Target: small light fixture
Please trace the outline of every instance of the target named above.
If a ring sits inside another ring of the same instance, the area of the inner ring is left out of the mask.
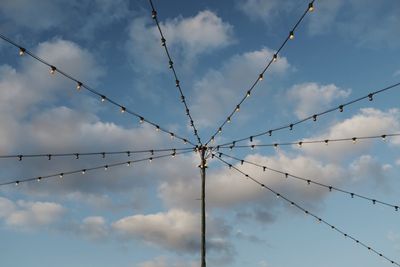
[[[50,74],[55,74],[56,70],[57,70],[56,67],[52,66],[50,68]]]
[[[77,82],[77,84],[76,89],[79,90],[81,89],[82,85],[82,83],[81,82]]]
[[[314,10],[314,6],[312,1],[310,4],[309,2],[308,10],[309,12],[313,12]]]
[[[289,39],[293,40],[294,38],[294,33],[292,30],[289,35]]]
[[[25,48],[21,47],[19,49],[19,56],[23,56],[25,54],[26,50]]]
[[[237,105],[235,111],[238,112],[240,111],[240,105]]]

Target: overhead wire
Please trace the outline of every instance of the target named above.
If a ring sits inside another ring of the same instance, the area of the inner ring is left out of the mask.
[[[246,92],[246,93],[233,110],[224,121],[217,129],[207,142],[206,146],[212,141],[213,141],[217,134],[219,134],[222,132],[222,128],[228,123],[230,123],[235,113],[239,111],[242,104],[251,94],[254,89],[259,82],[264,79],[264,75],[271,65],[278,60],[278,56],[282,49],[284,48],[288,41],[294,39],[294,33],[306,15],[314,10],[314,4],[315,0],[312,0],[308,5],[307,9],[303,13],[291,30],[281,45],[258,76],[251,86]]]
[[[161,46],[164,47],[165,52],[168,59],[169,68],[170,68],[172,72],[175,79],[175,85],[179,92],[181,100],[185,108],[186,115],[188,116],[190,124],[197,139],[198,144],[201,145],[202,143],[198,131],[196,127],[193,119],[191,115],[190,110],[187,103],[186,98],[183,93],[180,80],[179,80],[175,66],[168,48],[166,39],[164,34],[161,28],[158,18],[158,14],[155,8],[152,0],[149,0],[150,5],[152,9],[152,17],[155,22],[159,32],[161,39]]]
[[[14,184],[18,186],[22,183],[37,181],[39,182],[43,180],[57,177],[62,178],[66,176],[79,173],[84,174],[88,172],[100,169],[109,170],[107,169],[123,165],[130,166],[135,163],[146,161],[150,162],[157,159],[168,157],[175,157],[175,156],[188,153],[193,152],[193,151],[185,151],[173,153],[171,154],[157,155],[145,158],[127,161],[103,165],[95,166],[97,167],[86,168],[70,171],[60,172],[42,176],[37,176],[29,178],[19,179],[0,183],[0,186],[5,186]]]
[[[393,264],[393,265],[400,266],[398,262],[391,259],[386,256],[381,252],[380,252],[373,247],[355,237],[355,236],[349,234],[343,230],[330,223],[324,219],[311,212],[297,203],[291,200],[287,197],[276,191],[262,182],[229,163],[224,160],[216,155],[214,155],[218,160],[222,162],[226,165],[238,172],[248,179],[274,194],[278,198],[284,200],[292,206],[300,210],[306,214],[316,219],[318,223],[322,223],[343,236],[348,239],[352,241],[356,244],[361,246],[365,248],[369,251],[377,255],[383,259]]]
[[[74,77],[63,71],[59,68],[53,65],[36,55],[32,52],[20,45],[4,35],[0,33],[0,38],[10,44],[18,48],[20,56],[27,55],[50,68],[50,74],[54,74],[59,73],[64,77],[74,82],[75,82],[77,90],[85,89],[94,95],[100,98],[101,102],[107,102],[119,108],[122,113],[126,113],[135,116],[139,121],[141,123],[145,122],[155,127],[156,131],[161,131],[170,135],[171,138],[176,138],[182,140],[185,144],[188,143],[194,146],[197,146],[193,142],[170,131],[161,126],[156,123],[151,121],[143,116],[127,108],[123,105],[117,102],[109,97],[98,91]]]
[[[26,158],[46,158],[50,160],[56,157],[73,157],[78,159],[82,156],[101,156],[104,158],[109,155],[125,155],[129,157],[134,154],[148,153],[152,154],[159,152],[173,152],[182,151],[193,150],[192,146],[191,148],[171,148],[159,149],[137,150],[111,151],[97,152],[86,152],[64,153],[52,153],[30,154],[20,154],[0,155],[0,159],[8,159],[13,158],[17,159],[21,161]]]
[[[253,149],[263,147],[273,147],[275,148],[283,146],[290,146],[297,145],[298,147],[302,147],[307,144],[323,144],[327,145],[331,143],[346,142],[350,141],[353,143],[357,143],[357,141],[362,140],[381,139],[385,141],[390,137],[395,137],[400,136],[400,133],[392,133],[386,134],[369,136],[365,136],[355,137],[357,136],[342,138],[332,138],[316,140],[311,140],[307,139],[293,142],[280,142],[265,144],[238,145],[237,146],[235,140],[231,143],[226,145],[218,145],[214,147],[209,148],[213,150],[225,149],[230,148],[228,149],[241,148],[249,148]],[[253,138],[250,138],[250,142],[253,142]]]
[[[380,204],[384,206],[390,207],[397,211],[399,210],[399,205],[392,204],[384,201],[369,197],[343,189],[330,185],[325,184],[314,180],[296,175],[289,172],[269,167],[269,166],[256,163],[243,159],[236,157],[221,152],[217,153],[220,158],[223,156],[233,159],[241,163],[241,164],[245,163],[261,168],[265,172],[266,170],[280,174],[282,174],[284,179],[290,178],[300,180],[305,182],[309,185],[313,184],[318,186],[323,187],[329,190],[329,192],[336,191],[347,195],[353,198],[358,198],[364,200],[366,200],[374,205],[376,204]]]
[[[319,117],[335,111],[343,112],[345,107],[356,103],[361,101],[365,99],[372,101],[373,100],[373,96],[398,87],[400,86],[400,82],[393,84],[378,90],[372,92],[364,96],[355,99],[335,107],[326,110],[319,113],[314,114],[294,122],[272,129],[255,134],[248,136],[244,138],[240,138],[223,144],[219,144],[220,147],[248,140],[252,142],[255,138],[266,135],[272,136],[274,132],[283,130],[284,129],[289,129],[291,132],[294,128],[294,126],[298,125],[310,120],[316,121]]]

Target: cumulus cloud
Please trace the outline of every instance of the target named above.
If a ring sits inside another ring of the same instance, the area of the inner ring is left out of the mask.
[[[112,224],[113,229],[119,233],[122,238],[137,239],[142,240],[153,246],[156,246],[177,252],[196,253],[200,247],[199,239],[200,233],[200,216],[199,214],[177,209],[173,209],[166,212],[162,212],[154,214],[144,215],[135,215],[123,218],[117,221]],[[230,233],[230,229],[223,221],[208,217],[208,231],[210,238],[208,241],[208,246],[211,251],[230,253],[231,246],[227,239]]]
[[[303,140],[308,140],[315,139],[319,140],[343,138],[380,135],[393,132],[398,132],[400,129],[400,125],[399,118],[400,114],[398,109],[391,109],[387,111],[383,111],[372,108],[364,108],[357,114],[356,114],[350,118],[335,123],[324,132]],[[371,141],[364,140],[350,146],[351,142],[347,143],[345,142],[331,143],[327,146],[323,144],[307,145],[300,148],[304,153],[317,157],[322,157],[330,159],[337,159],[346,160],[350,156],[363,151],[365,152],[372,145]],[[395,137],[389,139],[388,142],[396,145],[400,143],[400,139]]]
[[[232,111],[238,100],[238,95],[243,96],[250,85],[257,78],[258,74],[265,66],[266,62],[272,58],[274,51],[265,47],[262,49],[241,54],[235,55],[229,59],[218,69],[212,69],[207,72],[203,78],[195,82],[194,87],[194,99],[192,107],[193,115],[198,125],[205,127],[213,125],[219,120],[222,119],[214,114],[226,114]],[[271,76],[278,76],[283,74],[289,69],[290,65],[285,57],[281,57],[271,67],[265,75],[268,80]],[[265,82],[258,85],[260,90],[265,86]]]
[[[241,11],[246,15],[252,20],[261,20],[267,23],[269,23],[275,19],[280,15],[287,13],[288,10],[292,8],[293,3],[287,0],[270,0],[266,1],[262,0],[245,0],[243,1],[237,1],[237,8]]]
[[[87,217],[83,219],[82,223],[79,228],[79,233],[80,233],[86,236],[90,239],[93,240],[97,240],[105,238],[109,233],[108,227],[104,218],[100,216],[90,216],[92,217]]]
[[[14,229],[25,230],[32,230],[40,227],[47,226],[53,224],[59,220],[66,210],[59,204],[52,202],[34,202],[21,200],[14,202],[6,198],[0,197],[0,217],[5,225]]]
[[[306,83],[294,85],[287,93],[289,100],[295,103],[295,107],[294,112],[297,117],[301,119],[311,115],[329,107],[334,100],[347,98],[350,94],[351,91],[338,88],[336,85],[332,84],[324,85],[320,85],[316,83],[310,82],[312,83]]]
[[[253,216],[260,221],[267,222],[274,222],[274,217],[264,211],[267,209],[276,213],[276,209],[283,203],[279,201],[274,201],[275,197],[264,190],[252,182],[247,180],[240,174],[233,170],[223,168],[213,171],[209,171],[207,182],[207,201],[209,209],[253,206],[255,210]],[[257,154],[248,155],[245,159],[262,165],[266,164],[270,167],[296,174],[300,176],[313,178],[327,184],[331,184],[340,185],[345,182],[343,179],[344,170],[340,167],[334,164],[324,164],[310,157],[300,155],[294,156],[279,153],[276,157],[272,156],[264,156]],[[283,194],[289,195],[295,199],[302,199],[306,205],[312,205],[323,198],[326,192],[315,188],[304,186],[304,182],[291,181],[289,188],[288,181],[281,175],[271,172],[263,172],[262,169],[246,164],[242,166],[239,162],[236,166],[245,172],[263,181],[272,188]],[[185,209],[195,209],[199,205],[195,199],[199,194],[199,181],[194,177],[190,179],[177,176],[175,180],[162,183],[159,188],[159,195],[168,206],[175,207],[181,207]]]
[[[197,262],[189,261],[191,262],[179,260],[178,259],[174,260],[169,259],[165,257],[158,257],[158,258],[148,261],[140,263],[138,266],[139,267],[193,267],[198,266],[198,263]]]
[[[350,170],[352,179],[356,183],[358,182],[365,183],[365,181],[372,181],[374,188],[378,188],[388,190],[387,179],[387,174],[386,176],[387,169],[387,165],[381,163],[375,158],[370,155],[362,155],[357,159],[350,164]]]
[[[168,47],[176,62],[183,62],[182,66],[193,63],[199,54],[208,53],[219,48],[225,47],[233,42],[233,28],[230,24],[225,22],[212,11],[204,10],[192,17],[183,18],[179,17],[160,23],[167,42]],[[160,45],[161,42],[158,30],[154,23],[148,19],[142,18],[137,18],[131,24],[129,30],[129,40],[126,46],[133,60],[133,65],[136,70],[158,71],[162,72],[168,70],[166,67],[168,63],[165,56],[165,53]]]

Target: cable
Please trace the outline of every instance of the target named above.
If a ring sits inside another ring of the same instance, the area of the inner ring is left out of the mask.
[[[122,151],[100,152],[90,152],[68,153],[56,153],[34,154],[24,154],[4,155],[0,155],[0,159],[4,159],[15,158],[21,161],[25,158],[38,158],[42,157],[46,158],[50,160],[55,157],[67,157],[72,156],[78,159],[82,156],[92,156],[99,155],[104,158],[108,155],[118,155],[125,154],[129,157],[131,154],[148,153],[153,154],[157,152],[165,152],[170,151],[174,153],[177,151],[182,151],[193,150],[193,148],[168,148],[166,149],[162,149],[140,150],[130,150]]]
[[[185,108],[186,114],[188,116],[190,123],[190,125],[193,129],[194,134],[196,137],[199,145],[202,145],[201,139],[199,135],[193,119],[190,113],[190,111],[181,87],[181,84],[177,74],[176,67],[175,69],[174,64],[168,48],[167,45],[165,37],[160,26],[160,24],[158,20],[157,13],[153,4],[152,0],[149,0],[152,10],[152,17],[155,22],[161,37],[161,44],[164,48],[164,49],[169,61],[169,67],[172,71],[173,75],[175,79],[176,86],[180,94],[181,101],[183,104]]]
[[[300,18],[296,23],[283,42],[276,52],[258,76],[254,83],[251,86],[244,96],[236,106],[235,108],[219,127],[217,131],[213,134],[206,144],[208,146],[209,142],[213,141],[217,134],[221,133],[222,132],[222,128],[227,124],[225,123],[230,123],[232,118],[234,114],[240,110],[240,107],[243,102],[249,97],[256,86],[259,82],[259,81],[263,80],[265,72],[267,71],[272,64],[274,62],[278,60],[278,55],[285,46],[289,40],[294,39],[294,33],[297,28],[299,25],[303,20],[307,13],[314,11],[314,4],[315,0],[312,0],[308,5],[307,9],[304,12]]]
[[[386,134],[371,136],[356,137],[346,138],[326,139],[322,140],[305,140],[293,142],[277,143],[263,144],[241,145],[236,145],[236,141],[234,141],[229,145],[219,145],[214,147],[210,147],[210,149],[217,150],[227,148],[231,149],[236,148],[249,148],[253,149],[259,147],[272,147],[276,148],[282,146],[289,146],[296,145],[300,147],[306,144],[313,144],[322,143],[328,145],[329,143],[351,141],[355,144],[358,140],[377,139],[379,138],[385,141],[389,137],[400,136],[400,133],[394,133],[392,134]],[[254,141],[252,136],[252,138],[250,138],[250,142]]]
[[[399,263],[389,258],[382,253],[351,235],[346,233],[344,231],[311,212],[301,206],[295,202],[290,200],[285,196],[281,194],[249,175],[219,157],[215,155],[215,157],[226,165],[232,168],[263,188],[271,192],[277,196],[277,198],[283,199],[284,201],[288,202],[291,206],[295,207],[303,212],[307,215],[314,217],[318,222],[324,224],[333,230],[334,230],[345,237],[353,241],[357,244],[365,248],[389,262],[397,266],[400,266]]]
[[[48,179],[57,177],[62,178],[65,176],[74,174],[79,173],[85,174],[90,171],[101,169],[103,169],[107,170],[114,167],[125,165],[130,166],[134,163],[145,161],[150,161],[150,162],[155,159],[163,158],[168,157],[174,157],[177,155],[188,153],[193,151],[182,151],[184,152],[180,152],[164,155],[154,156],[146,158],[135,160],[116,163],[105,165],[98,166],[90,168],[81,169],[72,171],[56,173],[57,174],[52,174],[44,176],[40,176],[32,178],[28,178],[24,179],[0,183],[0,186],[4,186],[13,184],[18,185],[22,183],[36,181],[40,182],[41,181],[45,179]]]
[[[262,165],[242,159],[235,157],[229,155],[224,153],[219,153],[219,158],[223,155],[229,158],[236,160],[242,164],[245,163],[258,167],[263,169],[264,173],[267,170],[284,175],[283,177],[288,178],[292,178],[300,180],[307,182],[308,185],[313,184],[326,188],[331,192],[332,191],[336,191],[341,193],[346,194],[352,198],[356,197],[370,202],[374,205],[378,203],[389,207],[394,208],[395,212],[399,210],[399,205],[396,205],[368,197],[342,189],[339,188],[334,186],[328,185],[305,178],[292,174],[289,173],[285,171],[279,170],[263,165]]]
[[[53,74],[58,73],[70,80],[76,83],[77,90],[81,90],[83,88],[100,98],[101,102],[106,102],[106,101],[120,109],[121,113],[127,113],[134,116],[138,118],[141,123],[145,122],[155,127],[157,131],[161,131],[169,134],[172,138],[176,137],[178,139],[182,140],[185,144],[189,143],[194,146],[196,145],[189,140],[179,136],[172,132],[171,132],[155,123],[145,118],[139,114],[135,112],[128,109],[124,106],[111,99],[98,91],[90,87],[86,84],[82,82],[61,70],[55,66],[49,63],[43,59],[37,56],[25,48],[18,44],[13,41],[7,37],[0,33],[0,37],[1,39],[18,48],[19,48],[19,55],[22,56],[26,54],[30,56],[34,59],[47,66],[50,68],[50,73]]]
[[[294,126],[305,122],[309,120],[317,121],[317,118],[321,116],[332,112],[338,110],[343,113],[345,107],[351,105],[365,99],[371,101],[373,100],[373,96],[384,92],[400,86],[400,82],[397,83],[393,84],[379,90],[372,92],[367,95],[363,96],[340,105],[338,107],[334,107],[324,111],[312,115],[297,121],[279,127],[243,138],[238,139],[231,142],[219,145],[220,147],[243,141],[248,140],[252,141],[254,138],[266,135],[272,136],[272,133],[278,131],[285,129],[293,130]]]

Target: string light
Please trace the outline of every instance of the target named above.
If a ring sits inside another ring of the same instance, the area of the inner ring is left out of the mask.
[[[121,113],[125,113],[126,109],[126,108],[122,106],[121,109]]]
[[[296,203],[292,201],[288,198],[266,185],[262,183],[258,180],[244,172],[238,168],[234,166],[231,167],[240,173],[248,179],[264,188],[277,196],[279,194],[280,199],[288,203],[292,206],[304,212],[305,214],[310,216],[342,235],[343,235],[349,238],[348,240],[352,240],[357,244],[362,246],[366,248],[370,251],[389,262],[398,266],[400,266],[400,264],[389,258],[384,255],[383,253],[379,252],[375,249],[363,242],[358,239],[347,233],[330,223],[313,213]],[[218,157],[216,158],[225,164],[226,166],[232,165],[231,164],[222,159]]]
[[[218,145],[218,147],[223,149],[225,148],[229,148],[231,144],[235,144],[235,146],[233,147],[239,148],[243,148],[262,147],[273,147],[277,145],[280,146],[291,146],[296,145],[300,148],[305,144],[323,144],[328,145],[329,143],[340,142],[345,142],[352,141],[354,142],[362,140],[367,140],[380,139],[384,141],[386,141],[388,136],[389,137],[393,137],[400,136],[400,133],[389,133],[391,134],[387,134],[368,136],[353,137],[349,138],[350,137],[343,138],[337,138],[317,140],[308,140],[291,142],[273,143],[266,144],[248,145],[237,145],[236,143],[241,141],[233,141],[230,143],[225,144],[221,145]],[[254,141],[253,140],[252,135],[250,138],[250,142]],[[216,147],[212,147],[210,148],[214,148]]]
[[[103,94],[101,97],[101,102],[105,102],[106,98]]]
[[[144,118],[142,117],[140,117],[139,122],[142,123],[144,122]]]
[[[28,55],[33,59],[50,68],[50,73],[55,73],[56,71],[61,75],[77,84],[80,81],[69,74],[57,68],[49,63],[45,60],[36,55],[30,51],[24,49],[24,54]],[[89,87],[86,83],[83,87],[83,82],[81,88],[85,89],[97,97],[101,97],[103,94],[99,92],[93,88]],[[19,49],[23,47],[4,35],[0,33],[0,39],[1,39],[10,44],[16,47]],[[111,104],[118,107],[121,107],[122,105],[108,97],[105,97],[108,101]],[[141,116],[135,112],[130,110],[126,110],[129,114],[134,116],[138,118]],[[147,119],[146,118],[146,122],[154,126],[156,124]],[[175,136],[179,139],[183,141],[184,138],[175,134]],[[164,129],[161,129],[164,133],[168,133],[170,132]],[[188,141],[190,144],[194,146],[195,144],[189,141]]]
[[[36,154],[14,155],[0,155],[0,159],[8,159],[17,158],[18,160],[22,160],[22,158],[48,158],[46,159],[57,157],[75,157],[75,159],[80,159],[81,156],[102,156],[103,159],[108,155],[121,155],[125,154],[129,157],[131,154],[153,153],[158,152],[156,153],[163,152],[184,151],[188,151],[194,149],[191,147],[184,148],[168,148],[154,149],[138,150],[124,151],[92,152],[70,153],[63,153],[45,154],[47,153],[40,154]]]
[[[82,83],[81,82],[77,82],[76,90],[77,88],[78,92],[81,88],[82,86]]]
[[[308,10],[311,12],[315,11],[314,10],[314,5],[312,1],[310,4],[309,2]]]
[[[259,80],[262,81],[263,79],[263,74],[261,74],[263,73],[259,74]],[[248,97],[250,95],[248,90]]]
[[[245,101],[245,99],[249,97],[251,92],[252,92],[260,80],[262,80],[264,73],[268,70],[272,63],[276,61],[277,59],[277,55],[280,53],[287,43],[288,39],[288,37],[286,37],[283,41],[281,45],[276,51],[270,60],[266,65],[262,71],[261,71],[256,80],[250,87],[246,92],[244,96],[239,102],[235,109],[231,112],[232,113],[226,117],[230,117],[229,118],[234,115],[234,113],[239,111],[238,107]],[[289,39],[293,39],[294,37],[294,32],[299,26],[305,17],[309,12],[309,6],[308,4],[307,8],[300,17],[291,30],[289,34]],[[219,127],[223,128],[227,122],[227,120],[226,120],[216,129],[219,129]],[[207,146],[211,140],[211,137],[205,145]],[[212,137],[216,135],[218,130],[212,135]]]
[[[318,116],[326,115],[336,110],[343,111],[345,106],[353,105],[354,104],[368,98],[368,94],[358,98],[351,100],[346,103],[333,108],[328,109],[319,113],[315,114],[312,115],[291,123],[277,127],[277,128],[255,134],[251,134],[253,135],[251,136],[258,137],[269,134],[267,135],[271,136],[273,132],[278,131],[289,128],[291,124],[294,126],[304,123],[307,121],[312,119],[312,120],[316,121]],[[370,94],[376,95],[390,90],[400,86],[400,82],[393,84],[383,88],[375,91],[371,93]],[[246,137],[234,140],[234,141],[238,142],[245,141],[250,137]],[[231,142],[228,143],[220,144],[220,146],[229,145]]]
[[[25,53],[26,49],[22,47],[20,47],[19,50],[19,56],[23,56]]]
[[[388,203],[384,201],[378,200],[359,194],[352,192],[347,191],[347,190],[336,187],[329,185],[327,185],[317,181],[291,174],[282,170],[275,169],[270,167],[249,161],[239,158],[220,152],[219,155],[227,157],[237,161],[242,165],[245,163],[260,168],[262,168],[264,172],[267,170],[284,175],[285,178],[292,178],[298,180],[303,181],[307,183],[307,185],[311,185],[311,184],[326,188],[331,192],[334,191],[349,195],[353,198],[355,196],[360,199],[367,200],[365,201],[373,202],[373,204],[379,203],[379,204],[393,208],[397,211],[398,209],[398,205]]]
[[[31,178],[22,179],[6,182],[0,183],[0,186],[14,185],[18,185],[21,183],[36,181],[41,181],[45,179],[56,178],[63,178],[68,175],[79,174],[77,173],[85,174],[90,171],[98,170],[103,169],[108,169],[113,167],[122,166],[130,166],[132,163],[137,162],[143,162],[149,160],[171,157],[171,153],[167,153],[169,154],[166,154],[154,156],[150,158],[145,158],[139,159],[132,161],[127,161],[104,165],[88,168],[71,171],[60,172],[53,174],[42,176]],[[178,152],[177,151],[175,155],[185,154],[189,153],[193,153],[193,149],[189,150]]]
[[[240,105],[237,105],[235,111],[238,112],[240,111]]]
[[[52,66],[50,66],[50,74],[55,74],[56,70],[57,70],[56,67]]]
[[[187,103],[185,99],[186,99],[183,93],[175,66],[174,66],[172,58],[166,42],[166,40],[158,19],[157,16],[157,12],[155,9],[153,2],[149,0],[149,3],[151,7],[152,11],[152,17],[156,25],[159,32],[159,34],[161,38],[162,47],[163,47],[168,60],[168,66],[171,70],[174,78],[176,87],[178,90],[180,95],[181,101],[183,104],[185,108],[186,114],[190,122],[190,126],[191,126],[194,134],[197,139],[198,144],[202,144],[201,139],[198,133],[198,131],[195,125],[192,117]]]

